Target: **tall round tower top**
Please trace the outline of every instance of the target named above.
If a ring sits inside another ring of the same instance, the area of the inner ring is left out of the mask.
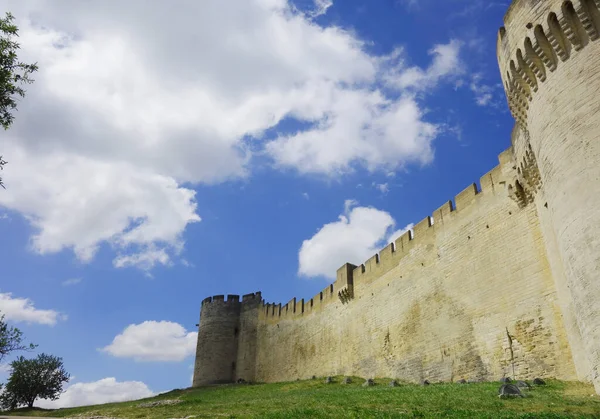
[[[504,18],[504,26],[499,31],[497,45],[497,54],[502,79],[512,113],[519,124],[525,126],[529,104],[540,83],[544,82],[549,73],[554,71],[559,64],[569,59],[573,53],[582,49],[591,41],[595,41],[599,36],[598,29],[600,25],[600,0],[513,0]]]
[[[536,39],[535,35],[536,27],[540,26],[545,29],[549,29],[549,19],[551,14],[562,14],[563,0],[513,0],[504,17],[504,26],[499,31],[497,49],[497,53],[501,68],[506,67],[510,60],[515,58],[517,49],[525,50],[524,42],[527,37],[531,40]],[[503,78],[505,74],[503,71]]]

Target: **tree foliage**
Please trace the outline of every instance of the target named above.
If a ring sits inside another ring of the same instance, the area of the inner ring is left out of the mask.
[[[23,343],[23,335],[20,329],[8,325],[5,321],[5,317],[3,314],[0,318],[0,364],[6,356],[15,351],[32,350],[36,348],[36,345],[31,344],[27,345]]]
[[[20,48],[19,44],[12,39],[18,36],[18,27],[12,23],[14,16],[10,13],[6,13],[5,19],[0,19],[0,124],[7,130],[12,123],[14,118],[12,111],[17,109],[16,96],[25,97],[25,91],[21,85],[32,83],[34,80],[30,78],[31,74],[39,69],[37,64],[26,64],[18,60],[16,51]]]
[[[17,50],[21,47],[14,39],[18,34],[18,27],[12,23],[15,17],[12,14],[7,12],[5,18],[0,19],[0,124],[5,130],[9,128],[14,119],[13,112],[17,110],[17,97],[25,97],[25,91],[22,85],[32,83],[34,80],[30,78],[31,74],[39,69],[37,64],[27,64],[19,61],[17,55]],[[0,155],[0,171],[6,163]],[[4,187],[1,176],[0,178],[0,186]]]
[[[3,156],[0,156],[0,171],[4,169],[4,166],[7,162],[3,160]],[[0,176],[0,185],[2,188],[6,188],[5,187],[2,181],[2,179]]]
[[[24,405],[31,408],[36,399],[45,399],[56,400],[60,395],[63,388],[63,384],[69,381],[70,375],[66,372],[61,358],[41,353],[34,359],[26,359],[21,356],[10,364],[11,370],[10,376],[3,393],[0,397],[0,402],[5,409],[13,409]]]

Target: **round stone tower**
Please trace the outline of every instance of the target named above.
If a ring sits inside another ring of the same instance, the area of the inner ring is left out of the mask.
[[[229,383],[234,382],[236,375],[236,366],[241,307],[239,296],[235,295],[228,295],[226,302],[223,295],[206,298],[202,301],[193,382],[193,387],[211,384]]]
[[[600,39],[600,0],[513,0],[504,20],[505,26],[499,32],[497,50],[500,69],[511,112],[517,122],[516,132],[513,136],[515,163],[520,178],[508,187],[520,202],[536,201],[543,224],[549,226],[543,233],[549,249],[556,249],[556,259],[551,265],[555,278],[563,278],[570,303],[565,305],[578,330],[572,332],[572,347],[582,347],[582,352],[577,371],[593,382],[600,394]]]

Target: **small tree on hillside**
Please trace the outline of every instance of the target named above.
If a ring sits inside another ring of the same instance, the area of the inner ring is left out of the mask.
[[[5,387],[4,393],[0,397],[0,402],[5,409],[13,409],[24,405],[31,408],[36,399],[45,399],[56,400],[60,395],[63,388],[63,384],[69,381],[70,376],[64,368],[63,363],[61,358],[45,354],[40,354],[37,358],[28,360],[21,356],[10,364],[11,368],[11,372],[10,377]]]

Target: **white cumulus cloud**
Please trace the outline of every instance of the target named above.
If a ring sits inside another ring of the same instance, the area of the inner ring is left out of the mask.
[[[411,89],[422,90],[431,88],[444,79],[453,79],[463,74],[465,70],[465,66],[460,57],[462,43],[457,40],[452,40],[448,43],[435,45],[429,52],[432,57],[432,63],[425,69],[414,66],[406,66],[405,62],[406,58],[403,48],[397,48],[388,57],[384,57],[384,61],[392,64],[390,71],[384,74],[383,77],[388,86],[398,89]]]
[[[133,324],[128,326],[118,335],[113,339],[112,343],[101,350],[115,357],[131,358],[137,361],[170,361],[174,362],[181,361],[195,353],[197,337],[197,332],[188,332],[184,327],[177,323],[165,321],[146,321],[140,324]]]
[[[129,381],[119,382],[113,377],[109,377],[94,382],[82,383],[75,383],[66,387],[65,391],[60,396],[56,401],[46,400],[37,400],[35,406],[48,409],[53,409],[101,404],[115,402],[121,402],[140,399],[150,397],[156,395],[148,387],[145,383],[138,381]]]
[[[334,279],[338,268],[345,263],[360,264],[376,253],[382,247],[394,240],[412,226],[408,226],[403,229],[394,231],[395,221],[388,212],[369,207],[359,207],[354,200],[348,200],[345,204],[344,214],[340,215],[337,221],[326,224],[311,238],[303,242],[299,254],[299,274],[308,277],[323,277]]]
[[[113,265],[120,268],[133,266],[148,270],[157,265],[171,265],[185,247],[184,234],[190,224],[200,221],[193,187],[198,184],[216,184],[251,174],[256,154],[267,155],[278,168],[338,176],[358,166],[391,172],[409,163],[427,164],[434,156],[432,143],[442,128],[427,119],[418,96],[461,71],[458,42],[433,46],[431,64],[423,69],[403,64],[406,59],[370,55],[357,35],[337,26],[319,26],[311,15],[296,11],[288,0],[180,0],[174,10],[172,2],[148,2],[143,0],[94,2],[6,0],[6,9],[13,11],[20,29],[20,60],[38,63],[40,69],[20,106],[14,126],[4,134],[4,157],[10,162],[2,176],[9,190],[0,194],[0,205],[24,215],[33,227],[32,249],[42,255],[71,249],[80,261],[90,262],[103,244],[115,250]],[[298,120],[303,129],[268,139],[264,134],[287,118]],[[315,14],[323,14],[332,4],[332,0],[314,0]],[[382,86],[382,80],[394,90],[392,97]]]
[[[167,264],[169,257],[155,258],[157,244],[164,253],[166,247],[176,253],[182,246],[181,235],[187,224],[201,220],[196,213],[195,192],[181,187],[171,178],[136,168],[127,163],[102,161],[75,154],[59,153],[42,156],[16,150],[11,153],[12,170],[7,173],[6,180],[13,182],[0,199],[3,204],[19,211],[26,216],[37,231],[32,238],[31,245],[35,251],[41,254],[54,253],[70,247],[80,260],[86,262],[92,260],[101,242],[110,243],[118,254],[114,262],[118,266],[139,265],[150,269],[156,263]]]
[[[0,314],[5,315],[6,319],[16,322],[33,323],[53,326],[60,320],[66,320],[67,316],[54,310],[37,309],[34,305],[33,301],[27,298],[12,297],[12,293],[0,293]]]
[[[314,10],[309,14],[313,17],[317,17],[326,14],[328,9],[333,6],[333,0],[314,0]]]
[[[373,187],[379,191],[380,193],[384,194],[384,195],[388,193],[390,189],[389,185],[390,184],[386,183],[379,184],[375,182],[373,183]]]
[[[483,75],[480,73],[476,73],[471,76],[471,80],[469,84],[469,88],[474,94],[477,105],[484,107],[486,106],[499,107],[499,101],[496,96],[498,92],[502,90],[502,86],[491,85],[483,83]]]
[[[412,97],[406,97],[392,102],[379,92],[343,91],[333,89],[331,111],[319,121],[314,129],[279,138],[267,144],[266,150],[275,160],[279,166],[295,168],[302,173],[311,173],[337,175],[352,171],[353,165],[361,164],[371,171],[380,170],[397,170],[409,162],[428,163],[433,159],[432,141],[439,132],[438,126],[422,121],[422,111]]]

